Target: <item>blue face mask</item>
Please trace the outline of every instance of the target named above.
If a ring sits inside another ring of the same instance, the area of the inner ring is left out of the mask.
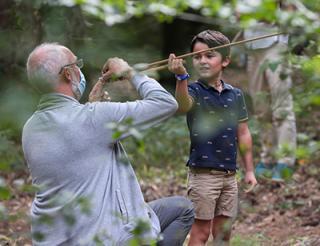
[[[82,96],[85,90],[86,86],[86,80],[83,74],[79,68],[80,76],[80,82],[78,83],[72,82],[72,89],[74,93],[76,96],[77,100],[81,100],[80,99]]]

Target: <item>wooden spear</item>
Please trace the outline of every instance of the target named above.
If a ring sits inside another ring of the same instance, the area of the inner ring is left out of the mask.
[[[256,37],[239,41],[233,42],[219,46],[214,47],[194,52],[187,53],[176,57],[175,59],[188,57],[199,53],[215,50],[231,46],[239,45],[245,43],[254,41],[267,38],[284,34],[285,33],[281,32],[279,33],[275,33]],[[137,69],[138,70],[142,72],[149,71],[156,71],[161,70],[167,68],[168,64],[168,59],[158,61],[147,64],[142,67]]]

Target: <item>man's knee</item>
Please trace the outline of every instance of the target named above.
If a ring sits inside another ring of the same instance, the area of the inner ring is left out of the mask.
[[[188,224],[192,225],[194,221],[194,207],[192,202],[188,199],[182,196],[176,196],[175,199],[175,204],[181,208],[181,213],[180,213],[183,218]]]

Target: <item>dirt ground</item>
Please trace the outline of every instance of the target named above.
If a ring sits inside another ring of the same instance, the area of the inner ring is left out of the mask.
[[[233,227],[233,237],[242,239],[240,243],[233,239],[233,245],[281,245],[285,246],[298,245],[309,245],[316,246],[320,245],[320,171],[317,165],[301,166],[294,175],[292,180],[285,184],[276,184],[269,181],[259,180],[259,185],[250,193],[245,193],[241,183],[240,184],[240,207],[238,217]],[[32,199],[32,195],[26,195],[26,193],[18,191],[11,181],[11,186],[14,196],[11,200],[4,202],[5,207],[9,210],[10,220],[0,223],[0,245],[31,245],[29,221],[26,215],[28,213]],[[165,196],[178,194],[184,196],[186,191],[184,183],[183,185],[174,180],[166,182],[159,181],[153,184],[147,184],[141,181],[141,186],[146,199],[148,201]],[[253,240],[256,244],[251,244]]]
[[[275,183],[265,180],[258,180],[259,184],[251,193],[244,193],[243,183],[239,183],[240,190],[239,195],[239,214],[237,219],[233,226],[232,236],[239,237],[243,240],[233,240],[231,245],[256,245],[276,246],[281,245],[285,246],[298,245],[305,245],[320,246],[320,171],[318,165],[300,166],[293,176],[292,180],[286,183]],[[185,195],[185,187],[172,182],[166,185],[167,192],[162,185],[142,186],[147,200],[152,200],[161,197],[164,192],[169,195],[176,194],[180,194]],[[252,244],[253,240],[256,244]]]
[[[286,184],[277,184],[260,180],[260,184],[252,193],[246,194],[244,192],[240,193],[240,214],[234,226],[234,234],[253,236],[260,238],[261,245],[320,245],[320,194],[319,169],[315,166],[311,167],[301,167],[295,174],[292,181]]]

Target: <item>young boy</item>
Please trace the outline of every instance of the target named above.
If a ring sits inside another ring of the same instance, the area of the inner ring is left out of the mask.
[[[254,186],[257,182],[255,177],[252,156],[252,140],[247,123],[248,116],[242,91],[221,80],[223,70],[230,62],[230,47],[214,51],[207,51],[199,53],[193,56],[193,65],[200,78],[197,81],[188,85],[188,74],[181,59],[177,59],[173,53],[169,55],[169,70],[174,73],[177,79],[175,95],[179,105],[179,111],[187,114],[187,122],[191,138],[190,155],[187,164],[189,168],[188,179],[188,197],[193,201],[195,208],[195,221],[192,227],[189,245],[205,245],[211,232],[217,245],[229,244],[232,221],[237,211],[237,205],[238,189],[235,175],[236,167],[237,145],[243,158],[245,169],[245,182]],[[193,38],[191,44],[191,51],[194,52],[229,43],[228,38],[218,31],[207,30],[200,33]]]

